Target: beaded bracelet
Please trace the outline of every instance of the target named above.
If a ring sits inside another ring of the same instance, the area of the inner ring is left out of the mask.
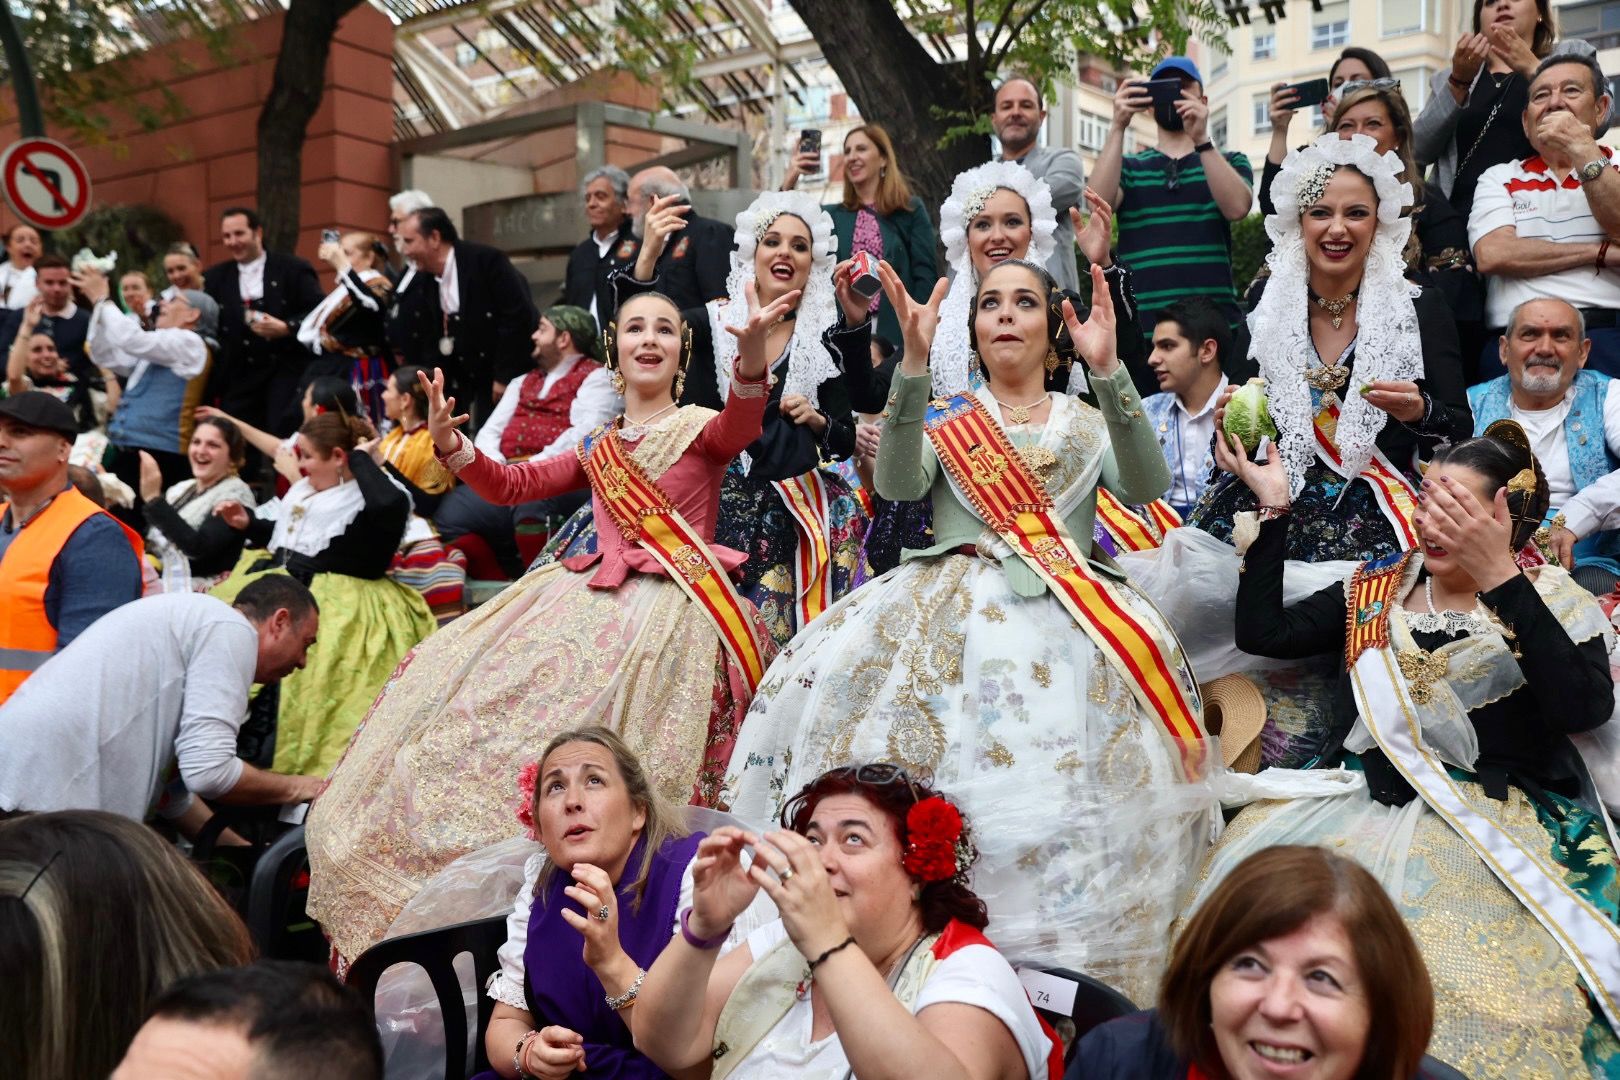
[[[514,1058],[514,1068],[520,1080],[533,1080],[532,1075],[527,1072],[523,1063],[524,1056],[528,1043],[538,1036],[538,1030],[530,1030],[520,1037],[517,1043]]]
[[[813,974],[816,969],[833,955],[851,945],[855,944],[855,938],[851,935],[837,945],[830,948],[809,963],[809,971]]]
[[[636,1000],[647,973],[646,968],[638,968],[637,976],[631,985],[623,994],[616,996],[608,996],[604,998],[606,1005],[615,1012],[619,1011],[630,1005]]]

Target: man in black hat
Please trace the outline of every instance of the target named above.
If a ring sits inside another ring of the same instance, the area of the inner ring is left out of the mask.
[[[24,679],[105,612],[141,596],[143,545],[139,536],[77,491],[68,479],[68,456],[78,428],[71,410],[48,393],[29,391],[0,400],[0,565],[0,703],[4,702]]]

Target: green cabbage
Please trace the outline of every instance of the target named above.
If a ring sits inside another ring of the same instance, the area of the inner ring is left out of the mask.
[[[1232,395],[1226,406],[1224,414],[1223,432],[1237,437],[1249,454],[1254,453],[1263,437],[1275,439],[1278,433],[1270,416],[1265,389],[1265,379],[1256,377],[1250,379]]]

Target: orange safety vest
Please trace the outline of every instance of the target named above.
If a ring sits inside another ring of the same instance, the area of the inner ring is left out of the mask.
[[[0,703],[4,703],[24,680],[55,653],[59,633],[46,616],[45,598],[52,564],[75,530],[92,516],[107,513],[71,486],[54,498],[48,506],[19,531],[0,559]],[[144,559],[144,544],[137,533],[119,521],[138,561]],[[9,510],[9,503],[0,502],[0,518]]]

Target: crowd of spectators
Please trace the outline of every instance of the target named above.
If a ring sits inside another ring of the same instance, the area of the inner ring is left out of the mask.
[[[1272,142],[1261,171],[1214,139],[1202,72],[1172,55],[1118,86],[1110,131],[1089,177],[1073,149],[1043,143],[1045,88],[1015,73],[994,87],[995,156],[932,208],[907,183],[902,148],[876,123],[849,130],[835,203],[773,193],[774,216],[723,223],[698,213],[686,180],[666,166],[591,169],[577,189],[587,231],[543,301],[505,252],[462,237],[451,214],[414,189],[388,200],[387,230],[328,233],[311,261],[267,248],[255,208],[222,210],[212,266],[185,240],[163,254],[164,282],[62,254],[26,224],[4,235],[0,308],[0,968],[18,974],[0,1013],[0,1073],[20,1075],[380,1077],[383,1057],[366,1005],[317,966],[258,959],[241,920],[184,854],[194,838],[300,819],[434,634],[473,606],[468,581],[528,581],[540,568],[595,559],[604,503],[585,487],[506,505],[457,473],[613,478],[585,464],[590,439],[624,424],[626,386],[615,312],[641,294],[639,378],[668,374],[669,409],[703,413],[761,396],[768,414],[748,453],[711,464],[725,552],[783,667],[815,654],[804,567],[771,546],[785,483],[818,475],[831,602],[921,558],[994,560],[980,520],[934,515],[948,481],[918,443],[920,383],[959,359],[1012,432],[1069,389],[1114,448],[1065,515],[1095,515],[1096,568],[1133,579],[1175,524],[1238,553],[1218,575],[1197,541],[1175,587],[1140,585],[1174,630],[1219,585],[1224,649],[1277,662],[1247,673],[1272,714],[1257,756],[1280,776],[1342,764],[1359,791],[1334,813],[1279,814],[1297,788],[1258,798],[1214,846],[1161,958],[1154,1007],[1096,1028],[1071,1048],[1070,1077],[1245,1076],[1309,1061],[1320,1078],[1450,1076],[1428,1053],[1456,1055],[1462,994],[1449,930],[1418,922],[1443,902],[1415,891],[1436,852],[1484,866],[1480,844],[1403,838],[1395,878],[1364,858],[1367,839],[1431,790],[1390,750],[1356,672],[1359,611],[1347,623],[1344,578],[1416,549],[1427,567],[1404,582],[1427,602],[1396,647],[1423,738],[1439,740],[1463,812],[1558,836],[1550,865],[1609,858],[1603,770],[1571,764],[1614,706],[1606,652],[1620,577],[1620,167],[1608,145],[1611,86],[1590,45],[1559,41],[1548,0],[1475,0],[1470,28],[1419,110],[1377,52],[1348,47],[1329,68],[1321,132],[1300,133],[1297,89],[1272,88]],[[770,708],[850,674],[805,667],[746,690],[704,653],[705,801],[767,783],[779,814],[689,824],[624,730],[572,723],[528,757],[520,817],[532,831],[482,1038],[493,1075],[949,1075],[1057,1078],[1065,1045],[1032,1007],[996,926],[1004,883],[974,876],[1000,848],[969,829],[981,790],[841,747],[837,767],[808,771],[793,749],[754,751]],[[907,612],[905,633],[870,615],[874,644],[914,678],[889,756],[946,738],[939,689],[963,673],[904,637],[936,616]],[[418,737],[447,744],[536,701],[512,615],[455,677],[509,680]],[[1009,405],[1001,353],[1024,343],[1002,303],[1039,302],[1047,396]],[[1589,970],[1565,965],[1543,980],[1568,1008],[1546,1026],[1592,1021],[1580,1051],[1593,1070],[1620,1061],[1605,1008],[1579,996]],[[1276,434],[1259,449],[1222,433],[1235,394],[1257,374],[1267,383]],[[1256,206],[1271,217],[1272,254],[1253,281],[1234,276],[1232,226]],[[619,597],[594,583],[585,649],[619,633],[607,609],[634,610],[639,563],[614,564]],[[1445,666],[1457,633],[1498,639],[1519,682],[1479,689],[1497,655]],[[956,820],[944,870],[917,861],[926,820]],[[824,378],[797,393],[787,369],[802,345],[832,358]],[[821,170],[819,148],[790,153],[784,190]],[[856,293],[848,263],[879,261],[883,290]],[[1612,895],[1587,888],[1580,911],[1620,925]],[[1120,471],[1132,422],[1152,468]],[[1146,112],[1157,139],[1127,155],[1126,130]],[[413,797],[449,813],[455,797],[414,778]],[[933,466],[897,482],[897,444]],[[781,377],[758,386],[740,373],[759,353]],[[1209,646],[1196,639],[1176,654],[1191,680]],[[1027,761],[990,739],[994,768],[1029,769]],[[1450,729],[1423,710],[1455,693]],[[1284,590],[1284,563],[1318,585]],[[862,619],[851,603],[818,636]],[[1010,441],[1035,472],[1040,444]],[[1006,621],[994,600],[970,617]],[[869,557],[887,529],[889,565]],[[956,283],[940,282],[942,240]]]

